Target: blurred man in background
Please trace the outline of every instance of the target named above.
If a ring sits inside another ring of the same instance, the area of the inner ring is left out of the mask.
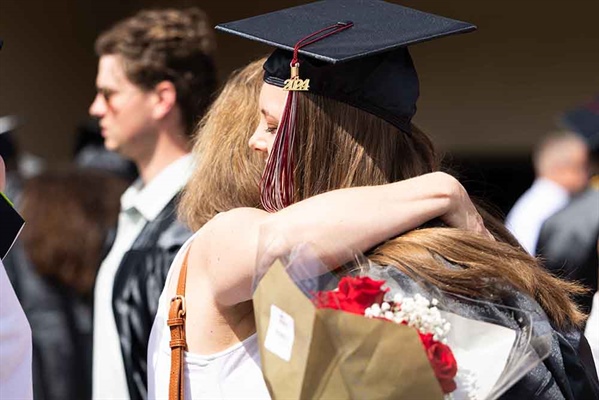
[[[212,28],[204,12],[196,8],[184,10],[163,10],[143,11],[118,23],[96,40],[96,53],[100,57],[96,82],[97,94],[88,112],[99,119],[105,147],[135,162],[140,177],[122,196],[117,235],[113,246],[101,265],[96,282],[94,301],[93,399],[146,398],[146,358],[148,338],[168,269],[177,251],[191,233],[176,220],[175,199],[187,180],[192,168],[189,137],[193,127],[208,105],[216,84],[216,77],[212,54],[215,46]]]
[[[533,156],[533,161],[536,178],[532,185],[516,202],[506,218],[506,225],[529,254],[534,255],[540,230],[544,221],[567,204],[571,196],[579,192],[585,188],[588,182],[588,150],[584,141],[577,135],[571,132],[558,132],[545,137],[535,150]]]
[[[542,226],[537,246],[537,252],[543,260],[545,267],[561,277],[582,283],[589,288],[589,292],[575,299],[583,310],[590,313],[585,333],[592,350],[596,365],[599,366],[599,207],[599,96],[590,102],[565,113],[562,118],[563,124],[576,131],[587,144],[590,153],[589,160],[591,178],[589,188],[560,211],[546,221]]]
[[[540,231],[537,249],[538,254],[543,260],[545,267],[557,275],[563,278],[580,282],[590,289],[588,293],[576,299],[585,312],[590,312],[594,294],[598,287],[598,281],[599,259],[597,246],[599,239],[599,190],[590,188],[546,221]]]

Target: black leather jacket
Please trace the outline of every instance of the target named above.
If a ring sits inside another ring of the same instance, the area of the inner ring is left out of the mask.
[[[590,352],[589,346],[580,330],[573,328],[565,330],[556,329],[551,323],[543,310],[535,300],[519,291],[507,288],[501,300],[497,300],[499,304],[517,309],[528,310],[535,322],[534,331],[540,336],[548,335],[551,339],[550,353],[541,363],[537,365],[499,398],[504,400],[599,400],[599,384],[595,367]],[[449,297],[443,300],[446,304],[452,306],[453,312],[466,317],[475,316],[484,317],[484,320],[509,328],[514,328],[518,326],[513,314],[497,307],[490,306],[485,308],[479,308],[473,304],[462,302],[459,298],[453,299]],[[400,283],[400,287],[405,288],[419,287],[417,283],[399,271],[396,278]],[[456,269],[460,267],[449,262],[445,262],[448,268]],[[416,293],[420,291],[412,289]]]
[[[193,233],[176,219],[175,198],[164,208],[157,218],[147,224],[137,238],[129,251],[125,254],[115,275],[112,304],[117,328],[119,335],[129,392],[131,399],[147,399],[147,350],[150,333],[158,305],[158,301],[163,288],[170,265],[181,246]]]

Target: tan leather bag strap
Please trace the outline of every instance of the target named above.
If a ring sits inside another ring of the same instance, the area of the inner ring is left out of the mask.
[[[180,270],[176,294],[171,300],[168,320],[166,324],[170,327],[171,337],[170,343],[171,353],[171,365],[169,391],[169,400],[184,400],[184,352],[187,347],[185,333],[185,318],[186,312],[185,289],[189,248],[186,253]]]

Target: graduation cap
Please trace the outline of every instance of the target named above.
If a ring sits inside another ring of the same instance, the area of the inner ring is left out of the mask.
[[[473,25],[378,0],[325,0],[219,25],[216,29],[271,45],[277,48],[264,64],[265,82],[290,91],[261,183],[262,204],[267,211],[276,211],[290,205],[294,196],[294,163],[292,150],[295,136],[296,92],[307,91],[345,103],[374,115],[392,124],[407,134],[411,134],[411,120],[416,111],[416,102],[419,95],[419,81],[407,46],[453,34],[468,32],[476,29]]]
[[[599,95],[596,98],[576,108],[567,111],[561,115],[561,123],[571,130],[579,134],[587,143],[592,152],[599,152]]]
[[[301,80],[309,79],[308,91],[346,103],[382,118],[396,126],[406,133],[410,133],[410,122],[416,111],[416,103],[419,93],[418,77],[406,46],[454,34],[473,31],[476,27],[471,24],[419,11],[398,5],[376,0],[324,0],[232,22],[220,24],[216,29],[271,45],[278,48],[265,63],[265,81],[281,88],[290,77],[290,64],[293,58],[294,49],[300,40],[328,27],[334,30],[336,25],[340,31],[298,48]],[[349,29],[342,28],[350,24]]]

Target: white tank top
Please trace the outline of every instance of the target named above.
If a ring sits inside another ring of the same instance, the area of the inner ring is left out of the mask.
[[[202,355],[185,352],[185,399],[270,399],[269,394],[260,367],[260,360],[257,336],[255,333],[240,343],[236,344],[225,350],[211,355]],[[168,316],[169,307],[167,293],[173,270],[179,271],[183,257],[195,235],[195,233],[182,247],[171,265],[160,299],[156,317],[153,324],[148,347],[148,399],[168,399],[171,359],[171,351],[169,346],[170,336],[170,331],[166,323]]]

